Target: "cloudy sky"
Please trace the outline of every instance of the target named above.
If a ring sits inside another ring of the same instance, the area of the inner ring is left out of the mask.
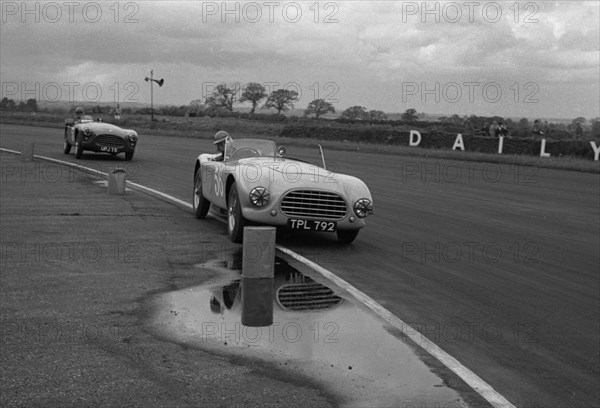
[[[39,2],[3,1],[0,46],[2,96],[17,100],[34,97],[41,101],[137,102],[150,103],[150,84],[144,80],[153,68],[155,78],[165,78],[165,86],[154,89],[155,104],[187,105],[191,100],[204,99],[218,83],[236,84],[261,83],[269,90],[284,88],[298,91],[302,97],[295,107],[303,108],[315,98],[326,99],[339,111],[355,104],[388,112],[402,112],[411,107],[426,113],[551,118],[600,117],[600,2],[500,1],[431,2],[393,1],[310,1],[205,2],[197,1],[73,2]]]

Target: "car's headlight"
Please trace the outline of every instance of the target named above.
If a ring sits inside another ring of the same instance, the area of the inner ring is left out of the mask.
[[[93,135],[93,131],[89,127],[85,127],[83,130],[84,135],[87,137],[89,137]]]
[[[137,133],[133,132],[129,134],[128,133],[128,138],[130,142],[134,143],[137,142],[138,138],[138,137]]]
[[[254,187],[250,192],[249,197],[250,201],[254,206],[261,207],[269,203],[269,193],[267,189],[263,187]]]
[[[356,215],[360,218],[364,218],[368,216],[369,215],[373,214],[373,207],[372,203],[369,199],[363,198],[357,201],[354,205],[354,211]]]

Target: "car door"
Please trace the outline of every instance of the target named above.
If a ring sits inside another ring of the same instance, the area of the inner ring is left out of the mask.
[[[225,165],[223,162],[215,161],[208,161],[202,164],[202,189],[204,197],[217,206],[221,208],[226,208],[226,199],[225,195],[226,179],[227,177],[225,169]]]

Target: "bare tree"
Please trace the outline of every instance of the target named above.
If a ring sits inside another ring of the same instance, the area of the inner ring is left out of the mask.
[[[16,110],[16,105],[15,101],[6,97],[4,97],[0,103],[0,110],[3,111],[12,111]]]
[[[387,119],[387,116],[383,111],[379,110],[370,110],[368,113],[368,117],[370,121],[374,121],[385,120]]]
[[[343,111],[341,115],[344,118],[356,120],[357,119],[362,119],[366,118],[368,114],[367,113],[366,108],[362,106],[352,106]]]
[[[402,115],[402,120],[409,122],[413,122],[417,120],[418,117],[417,112],[415,109],[411,108],[409,109],[407,109]]]
[[[259,84],[260,83],[250,82],[245,88],[241,95],[240,102],[244,102],[248,101],[252,103],[252,108],[251,113],[255,113],[255,109],[260,101],[268,96],[265,89],[263,85]]]
[[[527,118],[521,118],[518,123],[519,128],[522,129],[527,130],[529,127],[529,122]]]
[[[224,108],[230,111],[233,111],[233,104],[235,97],[236,90],[229,88],[224,84],[219,84],[216,88],[212,95],[206,98],[206,103],[209,107],[216,108]]]
[[[190,112],[193,112],[197,114],[203,110],[204,110],[205,105],[203,104],[201,99],[197,99],[190,101],[190,102],[188,106]]]
[[[315,117],[318,119],[322,115],[328,113],[335,113],[335,110],[332,104],[322,99],[316,99],[309,103],[308,107],[305,111],[305,115],[315,114]]]
[[[285,89],[279,89],[272,92],[269,96],[263,107],[264,108],[275,108],[280,115],[281,111],[286,111],[294,107],[293,103],[298,101],[298,92]]]
[[[35,98],[29,98],[31,99],[27,99],[24,110],[28,112],[36,112],[38,111],[38,107],[37,102]]]

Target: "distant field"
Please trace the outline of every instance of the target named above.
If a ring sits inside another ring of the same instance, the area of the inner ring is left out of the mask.
[[[432,158],[510,164],[596,173],[600,173],[600,162],[572,157],[556,157],[544,158],[522,155],[505,155],[443,149],[429,149],[397,145],[392,146],[381,144],[325,140],[321,139],[279,137],[287,122],[267,122],[237,118],[185,117],[166,117],[155,115],[155,121],[151,122],[147,115],[128,115],[119,120],[114,120],[113,115],[101,114],[93,117],[100,117],[103,121],[116,124],[123,127],[135,129],[143,138],[143,134],[210,139],[217,130],[226,130],[234,137],[276,138],[280,144],[303,146],[313,146],[318,143],[328,149],[355,151],[413,157],[428,157]],[[63,128],[65,118],[50,114],[40,113],[33,115],[21,113],[1,113],[0,122],[34,126]]]

